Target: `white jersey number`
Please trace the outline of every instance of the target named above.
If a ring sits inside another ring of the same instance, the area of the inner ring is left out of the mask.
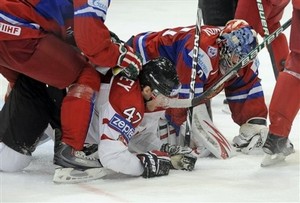
[[[132,108],[125,109],[123,113],[127,116],[126,120],[134,124],[135,123],[139,122],[141,119],[142,118],[140,112],[136,111],[136,108],[132,107]],[[136,116],[136,120],[135,118]]]

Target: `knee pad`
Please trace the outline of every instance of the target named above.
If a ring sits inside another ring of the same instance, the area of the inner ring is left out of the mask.
[[[79,77],[75,83],[86,86],[90,87],[93,91],[99,91],[100,85],[100,76],[96,69],[91,66],[86,66],[82,71]]]
[[[81,84],[74,84],[70,86],[68,90],[67,97],[74,97],[78,98],[83,99],[90,102],[95,96],[95,92],[91,87]]]

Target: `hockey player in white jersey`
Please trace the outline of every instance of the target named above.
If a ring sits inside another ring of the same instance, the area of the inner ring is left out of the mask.
[[[100,176],[112,171],[132,176],[141,176],[148,178],[165,175],[168,175],[170,169],[174,168],[176,169],[193,170],[197,158],[191,154],[192,149],[188,147],[183,147],[172,145],[165,143],[159,139],[157,129],[159,120],[165,110],[160,104],[161,98],[176,96],[181,86],[175,69],[170,61],[165,58],[161,57],[145,63],[137,81],[132,80],[120,75],[114,76],[108,73],[102,78],[102,82],[99,94],[96,99],[95,106],[90,125],[86,142],[91,143],[98,144],[98,150],[96,154],[104,168],[96,169],[88,169],[83,172],[87,173],[86,180],[97,179],[100,172]],[[86,174],[74,175],[74,172],[79,173],[75,165],[64,168],[57,167],[54,177],[54,182],[76,182],[84,180],[81,175]]]

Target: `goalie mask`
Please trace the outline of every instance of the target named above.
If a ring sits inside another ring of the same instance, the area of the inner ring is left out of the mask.
[[[227,70],[231,68],[257,46],[258,42],[256,32],[252,28],[246,21],[242,20],[231,20],[226,24],[224,28],[221,32],[217,42],[220,48],[220,69],[222,74],[226,74]]]
[[[142,86],[150,86],[152,90],[155,94],[163,94],[164,96],[171,97],[175,96],[178,94],[181,87],[181,83],[179,81],[177,73],[175,68],[171,61],[164,57],[160,57],[153,60],[148,61],[146,64],[144,64],[140,73],[140,81]]]

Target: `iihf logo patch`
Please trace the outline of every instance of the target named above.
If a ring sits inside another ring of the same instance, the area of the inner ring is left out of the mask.
[[[21,32],[21,27],[16,26],[4,23],[1,23],[0,21],[0,32],[1,32],[11,35],[20,36]]]
[[[207,52],[208,56],[211,58],[216,57],[217,53],[217,48],[210,46],[209,45]]]

